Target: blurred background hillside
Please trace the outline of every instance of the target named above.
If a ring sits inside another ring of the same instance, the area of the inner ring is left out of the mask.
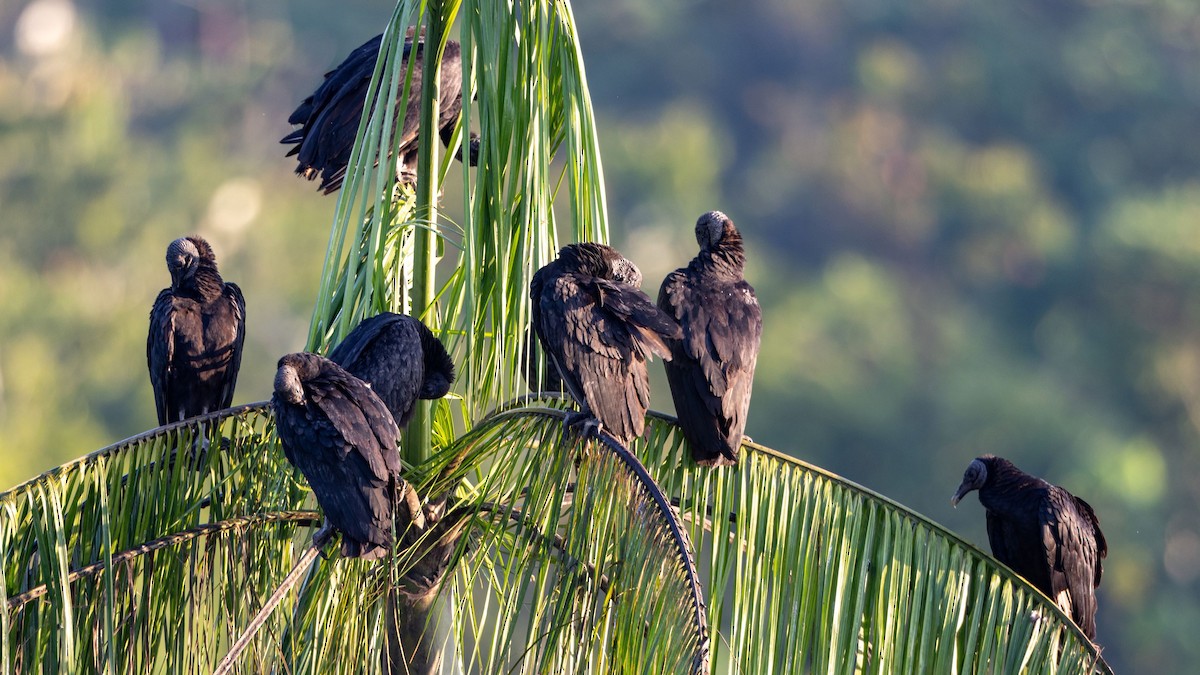
[[[929,515],[986,549],[983,510],[973,496],[954,510],[947,501],[971,457],[997,453],[1091,501],[1111,544],[1100,598],[1099,639],[1117,672],[1193,672],[1200,659],[1200,148],[1200,6],[1191,0],[758,0],[739,2],[611,0],[576,5],[600,129],[615,243],[643,268],[652,295],[663,275],[695,255],[692,224],[703,210],[724,209],[748,236],[750,277],[764,306],[765,337],[748,431],[756,440],[825,467]],[[236,403],[265,399],[278,355],[302,347],[335,202],[293,175],[280,144],[289,112],[346,53],[383,28],[390,2],[293,0],[107,0],[7,0],[0,10],[0,488],[155,425],[144,356],[147,313],[168,276],[162,258],[169,240],[196,231],[212,241],[224,276],[241,284],[248,303],[248,339]],[[671,410],[661,378],[653,407]]]

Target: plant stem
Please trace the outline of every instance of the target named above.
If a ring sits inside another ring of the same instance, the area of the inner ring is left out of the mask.
[[[416,227],[414,234],[414,254],[412,298],[413,314],[429,323],[434,319],[435,312],[431,312],[435,287],[437,207],[439,188],[437,162],[439,146],[437,139],[440,106],[439,95],[443,35],[446,27],[441,0],[430,0],[427,9],[427,20],[423,53],[423,70],[419,135],[416,195],[416,215],[427,222],[427,227]],[[408,461],[418,465],[431,455],[431,424],[430,403],[419,399],[403,439],[403,454]]]

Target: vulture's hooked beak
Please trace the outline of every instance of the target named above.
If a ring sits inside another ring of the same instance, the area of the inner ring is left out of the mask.
[[[958,488],[950,500],[953,507],[956,507],[963,497],[971,491],[971,487],[967,484],[963,483]]]

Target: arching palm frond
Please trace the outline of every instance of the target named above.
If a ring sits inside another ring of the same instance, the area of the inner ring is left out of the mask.
[[[317,513],[303,509],[306,491],[279,452],[266,404],[255,404],[175,424],[124,441],[57,468],[0,495],[0,556],[5,582],[0,591],[5,666],[19,672],[198,672],[208,670],[222,654],[225,637],[290,568],[294,540],[320,519]]]
[[[637,444],[638,454],[666,493],[677,496],[706,576],[710,624],[721,631],[713,644],[715,672],[748,673],[779,672],[1110,673],[1095,647],[1054,603],[989,555],[935,523],[882,496],[818,468],[753,443],[745,443],[739,466],[713,469],[694,464],[671,417],[655,415],[646,442]]]

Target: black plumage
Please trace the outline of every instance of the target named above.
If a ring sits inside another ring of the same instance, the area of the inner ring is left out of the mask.
[[[302,125],[283,138],[280,143],[296,145],[286,155],[298,157],[297,174],[311,180],[321,176],[320,188],[327,195],[341,188],[365,103],[369,85],[382,43],[381,35],[373,38],[354,50],[339,66],[327,73],[318,88],[298,106],[288,119],[289,123]],[[403,123],[398,133],[399,158],[397,168],[398,180],[412,183],[415,178],[420,112],[424,42],[422,36],[416,40],[416,55],[407,102],[403,109],[397,101],[396,114],[403,115]],[[458,42],[447,41],[440,68],[438,132],[444,143],[449,144],[462,107],[461,51]],[[404,68],[412,54],[413,42],[411,35],[404,44]],[[473,135],[470,144],[470,163],[476,165],[478,144]],[[397,91],[398,98],[404,92],[402,83]]]
[[[566,388],[581,407],[581,418],[595,418],[610,435],[626,444],[642,434],[649,401],[649,385],[646,361],[653,353],[669,360],[670,352],[665,340],[681,336],[678,324],[655,306],[648,296],[640,290],[641,274],[635,265],[609,246],[593,243],[565,245],[554,260],[535,272],[530,287],[533,327],[546,354],[555,365]]]
[[[441,342],[421,321],[406,315],[385,312],[364,320],[330,352],[329,358],[352,374],[368,383],[390,411],[399,427],[403,428],[409,421],[417,399],[435,399],[443,397],[449,390],[455,376],[454,364]]]
[[[680,323],[683,338],[668,340],[672,355],[665,368],[680,425],[690,445],[693,458],[702,465],[731,465],[736,463],[746,422],[762,328],[761,310],[753,289],[743,278],[745,257],[742,238],[732,221],[721,212],[713,211],[700,216],[694,231],[701,250],[687,267],[676,270],[663,279],[657,305]]]
[[[401,467],[397,446],[400,434],[392,415],[367,384],[324,357],[306,352],[284,355],[278,362],[273,399],[278,433],[286,458],[305,475],[325,515],[325,525],[314,537],[314,543],[321,547],[334,528],[342,533],[342,555],[373,560],[385,555],[393,543],[393,519]]]
[[[147,347],[147,362],[160,425],[227,408],[231,405],[240,366],[245,332],[245,300],[237,284],[224,282],[218,271],[212,248],[202,237],[192,236],[174,240],[167,248],[166,259],[172,285],[159,293],[151,311]]]
[[[1102,560],[1107,554],[1107,545],[1096,515],[1088,503],[1063,489],[1022,471],[1006,459],[985,454],[972,461],[952,499],[954,506],[971,490],[978,490],[980,502],[986,510],[988,536],[993,555],[1039,589],[1060,606],[1090,639],[1095,638],[1096,590],[1102,574]]]

